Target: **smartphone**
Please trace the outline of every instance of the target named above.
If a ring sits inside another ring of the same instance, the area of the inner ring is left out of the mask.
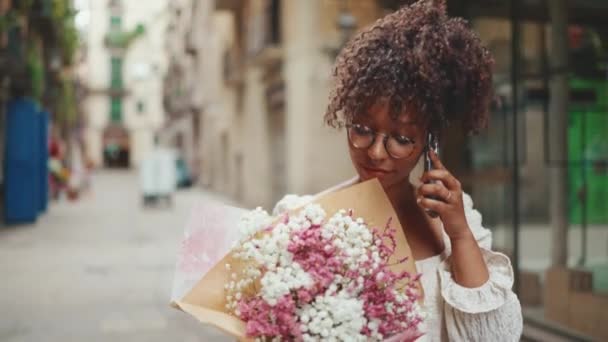
[[[428,132],[425,146],[424,159],[424,171],[427,172],[433,169],[433,163],[429,154],[431,150],[435,152],[438,156],[439,152],[438,147],[438,140],[435,134]],[[432,210],[426,210],[426,212],[430,217],[435,218],[439,216],[438,213]],[[436,197],[432,196],[426,198],[434,199],[438,199]],[[429,183],[434,182],[431,180],[426,182]]]

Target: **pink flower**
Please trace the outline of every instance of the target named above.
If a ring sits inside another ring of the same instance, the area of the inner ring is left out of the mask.
[[[302,341],[302,334],[296,311],[296,307],[294,299],[289,294],[280,299],[276,305],[271,306],[259,297],[239,301],[238,308],[242,320],[246,322],[246,334],[250,337],[280,337],[285,340],[294,341]]]
[[[312,276],[315,281],[315,288],[317,294],[324,291],[333,281],[336,274],[343,268],[343,264],[336,254],[336,250],[331,241],[322,237],[320,225],[312,225],[311,228],[299,230],[293,233],[294,238],[290,241],[287,250],[293,254],[293,260],[299,264],[307,272]]]
[[[363,289],[359,295],[364,301],[364,309],[367,319],[380,322],[378,332],[383,336],[391,336],[406,333],[410,336],[420,337],[418,327],[423,318],[410,314],[418,312],[417,303],[419,296],[415,287],[420,275],[412,276],[407,272],[395,273],[389,269],[389,260],[396,250],[395,229],[390,226],[390,219],[383,233],[376,229],[371,230],[375,241],[379,241],[378,248],[382,263],[375,269],[371,268],[372,272],[364,278]],[[367,326],[362,332],[371,337],[372,332]],[[406,299],[401,301],[397,297],[397,293],[404,294]],[[398,263],[405,262],[407,258],[397,261]],[[354,278],[356,274],[348,274],[349,277]]]

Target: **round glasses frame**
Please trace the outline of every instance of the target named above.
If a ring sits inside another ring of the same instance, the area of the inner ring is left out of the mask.
[[[392,135],[377,132],[370,129],[369,127],[357,124],[346,124],[348,139],[350,143],[354,148],[359,149],[366,149],[370,147],[375,143],[377,136],[381,136],[383,140],[383,145],[386,151],[392,158],[397,159],[404,159],[410,157],[414,151],[414,147],[415,143],[412,139],[406,137],[402,137],[406,139],[408,145],[404,145],[398,142],[396,138]],[[362,145],[357,145],[354,141],[352,135],[357,133],[352,131],[358,128],[366,128],[369,132],[368,134],[371,138],[369,142]],[[391,140],[392,138],[393,144],[400,145],[404,147],[409,146],[409,151],[402,154],[399,153],[395,154],[389,146],[394,146],[388,144],[390,138]]]

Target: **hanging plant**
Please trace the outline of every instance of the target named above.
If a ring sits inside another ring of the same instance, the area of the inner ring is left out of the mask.
[[[75,87],[73,81],[68,77],[64,77],[61,81],[59,93],[59,98],[57,102],[57,106],[56,110],[57,116],[58,121],[65,124],[70,125],[74,124],[76,122],[77,114],[77,106],[75,94]]]
[[[62,33],[61,38],[61,49],[65,64],[69,65],[73,63],[74,59],[79,43],[79,38],[77,30],[73,25],[66,25]]]
[[[52,16],[55,22],[60,23],[58,22],[62,22],[69,10],[70,6],[67,0],[51,0],[52,2]]]
[[[138,24],[133,30],[129,31],[112,31],[107,34],[106,39],[106,44],[111,47],[126,49],[138,38],[144,34],[146,30],[144,24]]]
[[[14,1],[14,6],[21,15],[25,16],[29,14],[33,4],[34,0],[17,0],[19,1]]]
[[[27,48],[26,57],[27,68],[30,80],[31,89],[32,93],[32,97],[38,101],[41,101],[44,93],[45,83],[45,69],[41,50],[40,48],[39,39],[32,38],[28,44]]]
[[[72,6],[71,2],[67,0],[48,0],[52,2],[52,19],[58,33],[58,39],[64,62],[67,65],[72,64],[79,44],[80,42],[78,32],[75,25],[75,18],[77,11]]]
[[[0,33],[4,33],[9,31],[12,28],[18,25],[19,23],[16,13],[13,11],[9,11],[4,14],[0,16]]]

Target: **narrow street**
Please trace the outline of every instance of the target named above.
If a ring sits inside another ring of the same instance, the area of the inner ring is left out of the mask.
[[[201,325],[189,316],[168,306],[174,268],[175,255],[191,205],[201,196],[210,196],[196,190],[189,190],[176,193],[173,209],[155,208],[142,210],[136,173],[131,172],[104,172],[94,175],[92,191],[76,202],[63,201],[53,204],[35,225],[0,228],[0,342],[31,341],[223,341],[222,334]]]

